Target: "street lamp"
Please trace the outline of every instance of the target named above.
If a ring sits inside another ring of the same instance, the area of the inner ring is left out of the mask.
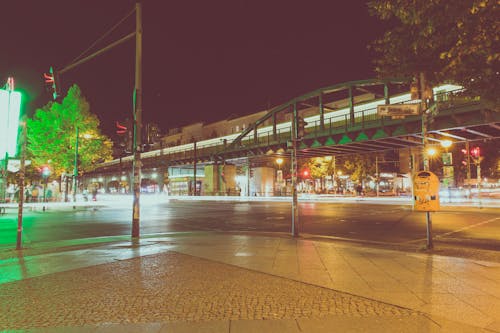
[[[437,149],[433,147],[429,147],[428,149],[427,147],[425,154],[426,152],[426,157],[427,157],[431,158],[428,161],[428,166],[429,172],[431,169],[431,163],[430,163],[432,158],[437,154]]]
[[[443,140],[440,142],[442,147],[446,149],[448,149],[450,146],[451,148],[452,142],[451,140]]]

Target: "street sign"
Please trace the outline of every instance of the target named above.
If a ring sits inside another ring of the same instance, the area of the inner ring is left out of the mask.
[[[13,172],[14,173],[19,171],[21,162],[19,159],[9,159],[7,168],[9,172]],[[27,166],[31,164],[31,161],[29,160],[25,160],[25,166]]]
[[[396,104],[392,105],[381,105],[377,106],[377,114],[380,116],[403,117],[406,116],[416,115],[420,114],[420,104]]]
[[[413,178],[414,206],[414,211],[424,211],[428,212],[433,211],[437,211],[440,209],[439,200],[439,180],[437,176],[431,172],[427,171],[420,171],[415,174]]]

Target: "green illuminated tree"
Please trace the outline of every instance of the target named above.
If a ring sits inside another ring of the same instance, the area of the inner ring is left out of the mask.
[[[405,76],[411,77],[423,71],[431,84],[450,81],[466,87],[470,95],[479,96],[497,105],[500,99],[499,70],[500,55],[499,51],[500,11],[497,0],[446,1],[442,0],[375,0],[367,2],[371,14],[389,23],[393,27],[385,32],[384,36],[374,42],[371,46],[379,55],[375,61],[376,71],[383,77]]]
[[[100,133],[98,118],[90,112],[89,104],[82,94],[80,88],[76,85],[72,85],[62,103],[50,102],[41,109],[37,109],[32,119],[27,121],[28,152],[35,166],[50,165],[53,174],[69,173],[73,172],[76,144],[76,132],[77,126],[79,133],[79,164],[78,168],[81,173],[87,171],[97,162],[111,159],[112,143],[109,138]]]

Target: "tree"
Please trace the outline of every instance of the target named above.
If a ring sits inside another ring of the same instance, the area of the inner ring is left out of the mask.
[[[450,81],[465,87],[469,95],[481,97],[497,106],[500,98],[499,71],[500,54],[499,49],[500,10],[496,0],[447,1],[443,0],[375,0],[369,2],[368,6],[371,14],[394,25],[381,38],[373,42],[371,46],[379,55],[375,61],[376,71],[383,77],[405,76],[410,77],[423,72],[430,84],[440,83]]]
[[[375,157],[369,154],[355,154],[346,159],[343,166],[347,172],[351,175],[351,180],[357,182],[362,183],[367,180],[370,175],[374,175],[376,167],[375,164]]]
[[[53,174],[72,173],[73,171],[76,146],[76,132],[78,127],[79,137],[79,145],[78,149],[79,163],[78,170],[84,172],[90,170],[95,163],[111,159],[112,143],[109,138],[100,133],[98,118],[90,112],[89,104],[82,94],[80,88],[76,85],[72,85],[62,103],[50,102],[41,109],[37,109],[32,119],[27,121],[28,153],[35,166],[39,166],[49,164]]]

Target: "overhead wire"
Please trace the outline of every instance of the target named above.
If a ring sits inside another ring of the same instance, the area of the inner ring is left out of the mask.
[[[79,60],[86,54],[101,41],[111,33],[131,15],[135,12],[135,8],[133,8],[129,13],[113,26],[106,32],[100,37],[96,40],[86,49],[65,67],[71,66],[71,65]]]

